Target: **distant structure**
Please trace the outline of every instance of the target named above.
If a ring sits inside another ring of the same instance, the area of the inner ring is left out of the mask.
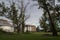
[[[36,32],[36,26],[34,25],[25,25],[24,33],[25,32],[27,31],[32,32]]]

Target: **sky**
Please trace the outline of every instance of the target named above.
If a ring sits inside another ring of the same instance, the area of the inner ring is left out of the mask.
[[[39,6],[37,1],[35,0],[24,0],[24,7],[29,1],[29,4],[27,8],[26,9],[26,10],[25,14],[27,15],[31,15],[30,16],[25,22],[26,24],[39,26],[39,18],[40,20],[43,13],[42,11],[44,11],[42,9],[38,9]],[[8,0],[0,0],[1,3],[2,1],[5,2],[5,3],[8,7],[9,3]],[[55,0],[55,5],[58,4],[60,4],[57,0]],[[15,3],[20,4],[16,1],[18,0],[14,0]],[[31,5],[35,4],[35,6],[33,6]],[[11,1],[12,0],[10,0],[10,1]]]
[[[26,5],[26,3],[30,2],[28,8],[27,6],[26,13],[24,14],[29,15],[31,16],[24,22],[27,24],[32,25],[39,26],[39,20],[41,17],[43,13],[42,11],[44,11],[42,9],[38,9],[39,6],[38,5],[34,6],[31,5],[35,4],[39,4],[38,3],[37,1],[28,0],[24,0],[24,5]],[[7,5],[8,4],[10,3],[6,0],[0,0],[0,1],[4,1]],[[31,6],[32,6],[32,7],[31,8]]]

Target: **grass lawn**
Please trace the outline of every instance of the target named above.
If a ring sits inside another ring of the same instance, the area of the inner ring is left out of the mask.
[[[54,36],[43,35],[46,34],[52,34],[50,33],[38,32],[34,33],[26,34],[8,34],[0,33],[0,40],[60,40],[60,36],[52,37]]]

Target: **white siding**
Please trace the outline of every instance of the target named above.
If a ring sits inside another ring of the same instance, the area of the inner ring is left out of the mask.
[[[31,27],[30,26],[30,31],[32,31]]]
[[[27,31],[27,27],[25,27],[24,30],[25,33]]]
[[[28,27],[28,31],[30,31],[30,27]]]
[[[0,30],[1,29],[6,32],[14,32],[14,27],[8,26],[0,26]]]

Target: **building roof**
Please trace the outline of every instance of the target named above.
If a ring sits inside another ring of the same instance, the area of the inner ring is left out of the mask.
[[[27,27],[37,27],[34,25],[24,25]]]
[[[0,16],[0,25],[7,26],[11,26],[12,24],[12,20],[9,19],[3,16]]]
[[[0,19],[0,26],[11,26],[11,24],[9,24],[7,20]]]
[[[0,19],[10,21],[8,22],[13,22],[11,20],[3,16],[0,16]]]

